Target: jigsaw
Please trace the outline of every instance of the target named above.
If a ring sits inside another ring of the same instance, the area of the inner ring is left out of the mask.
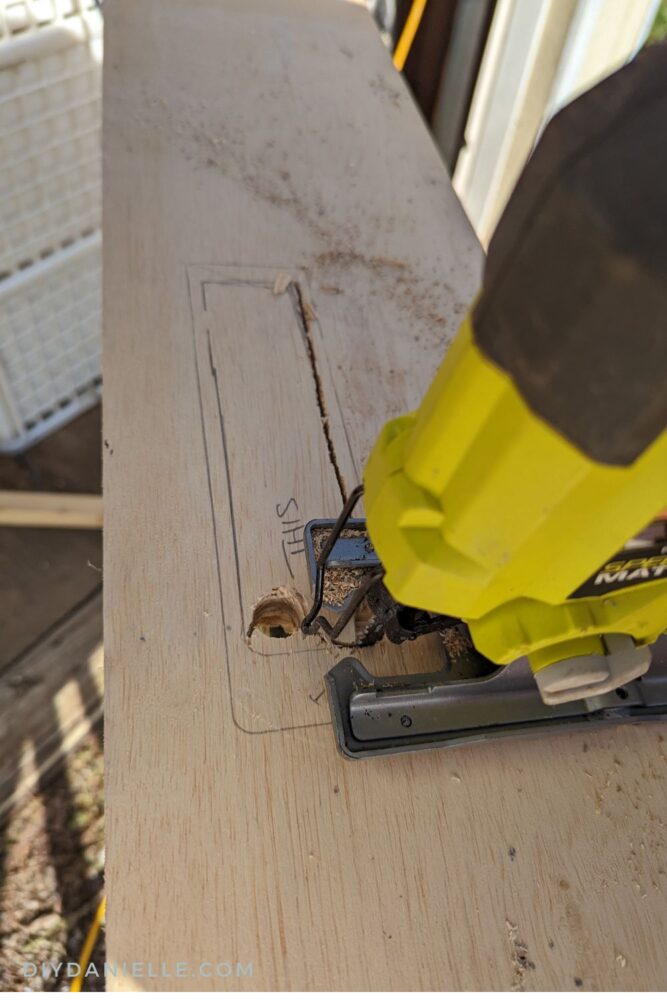
[[[667,196],[667,47],[654,46],[563,109],[548,124],[514,190],[490,244],[481,290],[417,411],[391,420],[382,430],[365,467],[362,485],[350,494],[338,520],[312,520],[306,528],[306,548],[313,586],[313,603],[300,628],[305,635],[323,632],[331,643],[350,649],[386,640],[403,644],[435,632],[442,646],[442,669],[430,674],[376,678],[349,654],[327,675],[327,686],[340,749],[352,758],[570,726],[667,717],[667,648],[659,638],[667,626]],[[351,517],[363,491],[366,518]]]

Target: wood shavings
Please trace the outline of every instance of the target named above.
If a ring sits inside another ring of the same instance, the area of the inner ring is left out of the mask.
[[[446,650],[449,655],[454,658],[463,654],[471,650],[471,642],[468,634],[455,627],[448,629],[442,633],[442,640]]]
[[[308,301],[301,295],[300,303],[304,319],[307,329],[309,329],[313,321],[317,319],[316,313]]]
[[[292,283],[292,279],[291,275],[285,272],[281,272],[276,277],[273,288],[273,295],[278,296],[284,294]]]
[[[405,261],[383,255],[377,255],[374,259],[376,263],[385,266],[402,270],[408,266]]]
[[[341,607],[352,592],[357,589],[366,574],[363,569],[327,567],[324,581],[323,602],[336,608]],[[330,528],[320,528],[313,531],[313,547],[317,559],[330,533]],[[347,538],[366,535],[361,529],[347,528],[341,532],[340,537]]]
[[[512,986],[512,991],[523,991],[525,988],[524,978],[527,971],[531,971],[535,969],[535,964],[529,959],[527,945],[519,939],[518,930],[518,926],[507,919],[505,921],[508,939],[510,944],[513,971]]]

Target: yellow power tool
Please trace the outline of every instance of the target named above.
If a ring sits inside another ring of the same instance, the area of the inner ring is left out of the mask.
[[[418,410],[389,422],[381,432],[364,471],[366,521],[349,518],[363,488],[354,491],[337,521],[312,521],[305,531],[315,595],[301,630],[308,635],[321,630],[338,645],[365,646],[383,637],[398,643],[432,632],[443,636],[445,664],[439,674],[377,679],[349,656],[328,675],[329,691],[341,747],[348,756],[361,756],[567,724],[667,716],[667,654],[654,645],[667,624],[667,483],[667,50],[659,44],[563,109],[548,125],[520,179],[492,239],[480,293]],[[327,599],[327,577],[343,568],[356,585],[341,603]]]

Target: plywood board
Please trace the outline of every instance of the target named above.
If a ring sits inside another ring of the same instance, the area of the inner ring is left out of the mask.
[[[312,640],[245,639],[251,607],[278,583],[308,591],[301,537],[303,521],[336,514],[384,420],[416,406],[478,286],[482,257],[433,145],[365,10],[333,0],[229,0],[219,3],[146,0],[113,4],[106,18],[105,147],[105,583],[108,959],[119,968],[108,989],[262,989],[647,988],[664,982],[666,768],[662,727],[628,728],[350,764],[337,756],[322,695],[322,678],[337,656]],[[436,641],[407,648],[377,647],[361,657],[376,673],[433,669],[440,654]]]
[[[330,724],[322,680],[322,663],[331,661],[331,653],[318,638],[271,639],[256,631],[248,642],[252,607],[275,583],[287,586],[306,598],[311,594],[303,540],[305,523],[325,511],[334,516],[343,504],[346,487],[341,471],[344,463],[358,481],[360,473],[336,393],[326,394],[322,378],[332,370],[323,330],[336,324],[325,299],[315,315],[307,275],[297,269],[195,266],[188,269],[196,364],[196,384],[202,407],[202,424],[211,494],[211,527],[215,537],[216,562],[220,573],[220,610],[225,626],[225,668],[228,674],[231,706],[236,726],[251,735]],[[368,667],[378,673],[429,668],[434,646],[432,641],[408,650],[383,644],[363,654]],[[233,345],[229,342],[229,330],[237,330]],[[270,356],[265,364],[257,363],[269,349]],[[253,673],[248,673],[249,653]]]

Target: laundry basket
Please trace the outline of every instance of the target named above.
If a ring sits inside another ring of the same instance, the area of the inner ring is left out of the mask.
[[[102,20],[94,0],[0,0],[0,317],[0,451],[19,451],[97,401],[101,388],[101,157],[100,151]]]

